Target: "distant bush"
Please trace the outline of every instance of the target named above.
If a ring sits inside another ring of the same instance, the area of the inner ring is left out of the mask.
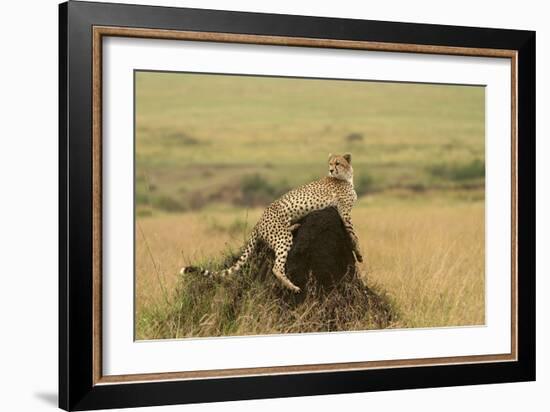
[[[458,181],[477,179],[485,177],[485,162],[475,158],[472,162],[464,164],[439,164],[430,166],[428,170],[432,176],[449,180]]]
[[[176,200],[171,197],[164,195],[162,195],[157,197],[153,197],[152,202],[153,206],[158,209],[168,212],[181,212],[186,209],[180,202]]]
[[[150,202],[149,195],[138,190],[137,192],[136,190],[135,201],[138,206],[139,205],[149,205]]]
[[[284,182],[278,185],[275,185],[271,183],[259,174],[254,174],[243,177],[240,187],[242,195],[241,203],[247,206],[251,206],[264,205],[270,203],[282,194],[288,191],[288,187]]]
[[[355,132],[347,135],[345,138],[348,142],[356,142],[363,141],[364,137],[363,138],[363,134]]]
[[[152,215],[152,212],[150,208],[138,207],[136,209],[136,215],[139,217],[147,217]]]
[[[179,131],[164,131],[160,133],[161,141],[169,144],[180,145],[197,145],[201,143],[201,141],[185,132]]]
[[[374,180],[372,176],[368,174],[364,173],[365,174],[361,174],[354,185],[355,190],[358,196],[361,196],[369,193],[373,191],[374,184]]]
[[[425,192],[427,189],[427,187],[425,183],[421,182],[416,182],[409,185],[408,188],[414,192]]]

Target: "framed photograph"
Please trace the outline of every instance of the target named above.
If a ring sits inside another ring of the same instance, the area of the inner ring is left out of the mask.
[[[525,381],[535,379],[535,32],[524,31],[70,1],[60,5],[60,112],[59,401],[61,409],[79,410]]]

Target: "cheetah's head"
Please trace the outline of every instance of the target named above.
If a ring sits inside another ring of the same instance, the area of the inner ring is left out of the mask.
[[[329,154],[329,160],[328,158],[329,168],[329,176],[339,179],[348,181],[351,183],[353,180],[353,169],[351,165],[351,154],[347,153],[343,155],[337,155]]]

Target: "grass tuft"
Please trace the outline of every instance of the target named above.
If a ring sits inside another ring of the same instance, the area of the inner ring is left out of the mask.
[[[216,280],[196,274],[188,274],[178,280],[171,299],[167,303],[155,305],[144,310],[138,324],[138,339],[162,339],[173,338],[257,335],[291,333],[345,331],[379,329],[398,326],[399,315],[385,292],[377,285],[368,286],[353,274],[328,293],[318,290],[313,279],[309,282],[307,296],[294,295],[283,289],[274,277],[263,278],[256,276],[256,267],[249,266],[229,280]],[[235,256],[229,255],[224,259],[226,263],[234,260]],[[213,265],[218,269],[223,265]]]
[[[470,162],[463,164],[452,164],[442,163],[428,167],[428,171],[435,177],[459,182],[467,180],[482,179],[485,177],[485,162],[478,159],[475,159]]]

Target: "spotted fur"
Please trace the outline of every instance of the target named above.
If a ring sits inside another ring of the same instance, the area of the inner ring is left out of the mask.
[[[288,192],[268,206],[253,229],[249,239],[242,254],[235,264],[229,268],[218,272],[210,271],[193,267],[185,267],[181,269],[181,274],[197,271],[206,276],[227,276],[239,271],[251,255],[260,239],[264,241],[275,253],[275,261],[272,271],[284,286],[296,293],[300,292],[300,288],[293,284],[286,275],[285,268],[287,256],[292,246],[293,237],[291,233],[299,227],[297,221],[311,212],[331,207],[336,208],[350,236],[356,258],[359,262],[363,260],[358,241],[351,219],[351,209],[357,198],[353,185],[353,171],[350,154],[340,155],[329,154],[329,172],[327,176]]]

